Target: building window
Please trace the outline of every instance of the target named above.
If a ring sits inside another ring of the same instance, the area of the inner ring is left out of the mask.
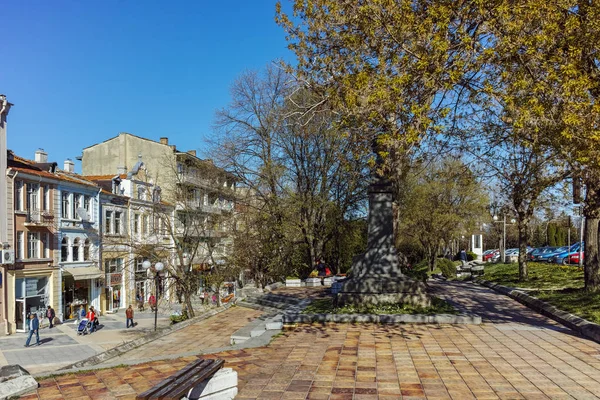
[[[35,232],[29,232],[28,235],[28,258],[31,259],[35,259],[39,258],[39,233]]]
[[[27,185],[28,191],[27,189],[28,195],[28,210],[31,211],[35,211],[39,210],[39,205],[38,201],[39,197],[39,191],[40,189],[38,184],[32,183],[28,183]]]
[[[90,240],[86,238],[84,244],[83,253],[83,257],[84,261],[90,260]]]
[[[50,209],[50,188],[47,184],[43,189],[43,207],[42,207],[44,211],[49,211]]]
[[[78,219],[79,217],[77,211],[77,210],[81,205],[80,195],[74,194],[73,195],[72,201],[71,218],[74,219]]]
[[[83,206],[86,211],[87,212],[90,219],[91,219],[91,215],[90,200],[91,200],[89,196],[84,196],[84,201]]]
[[[105,262],[105,272],[108,273],[114,273],[121,272],[123,260],[121,258],[118,258],[114,259],[110,259],[106,261]]]
[[[69,217],[70,203],[70,193],[68,192],[62,192],[62,218],[68,219]]]
[[[112,232],[112,218],[113,212],[108,210],[107,210],[105,214],[105,233],[107,234],[111,234]]]
[[[139,235],[139,225],[140,215],[138,214],[134,214],[134,233],[135,235]]]
[[[143,266],[144,259],[140,257],[137,257],[135,261],[135,272],[146,272]]]
[[[73,261],[75,262],[80,261],[80,240],[79,238],[75,238],[73,244]]]
[[[24,257],[24,232],[22,231],[18,231],[17,234],[17,240],[16,255],[16,259],[23,259]]]
[[[147,235],[148,233],[148,217],[147,215],[143,215],[142,218],[142,228],[141,232],[143,236]]]
[[[67,238],[63,238],[61,242],[61,261],[63,262],[67,262],[68,260],[68,242]]]
[[[43,257],[46,258],[50,258],[50,234],[46,232],[42,236],[42,245]]]
[[[22,211],[23,209],[23,200],[22,202],[23,196],[23,181],[16,181],[15,184],[15,210],[18,211]]]
[[[114,234],[119,235],[121,234],[121,223],[122,213],[117,211],[115,213],[114,230]]]
[[[138,186],[137,191],[137,199],[141,200],[145,200],[145,188],[142,186]]]

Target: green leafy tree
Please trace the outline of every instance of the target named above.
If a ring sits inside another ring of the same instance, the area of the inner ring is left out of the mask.
[[[505,103],[504,117],[511,120],[513,125],[522,128],[522,141],[528,143],[535,138],[556,149],[560,156],[583,181],[587,189],[584,212],[586,218],[585,285],[587,290],[600,290],[600,267],[598,235],[600,220],[600,107],[598,100],[600,89],[598,47],[600,40],[600,4],[594,1],[582,0],[549,0],[542,3],[537,0],[520,1],[517,8],[513,1],[494,1],[485,12],[486,28],[489,33],[485,52],[485,65],[496,71],[495,76],[499,78],[502,90],[499,94]],[[493,85],[487,89],[493,93]]]
[[[478,36],[477,7],[470,2],[436,1],[432,2],[384,1],[293,0],[293,16],[286,15],[278,2],[276,20],[286,31],[290,49],[296,54],[295,74],[321,95],[319,101],[329,104],[341,117],[340,123],[351,131],[354,146],[369,149],[375,139],[379,144],[378,154],[386,161],[378,169],[397,183],[401,182],[410,167],[411,156],[423,138],[440,132],[442,123],[459,96],[466,92],[456,90],[456,86],[468,81],[476,42],[474,38]]]
[[[462,234],[471,232],[486,213],[486,207],[488,201],[479,183],[471,171],[459,160],[447,159],[429,165],[425,168],[417,169],[408,176],[403,196],[398,199],[398,219],[397,232],[401,248],[406,239],[419,243],[432,271],[435,266],[435,259],[441,247]]]

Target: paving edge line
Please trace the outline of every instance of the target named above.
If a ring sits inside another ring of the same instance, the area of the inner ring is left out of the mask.
[[[93,366],[106,361],[110,359],[121,355],[131,350],[160,338],[203,320],[218,314],[230,308],[233,304],[227,304],[212,310],[205,312],[198,316],[157,330],[156,332],[152,332],[141,337],[124,343],[96,355],[66,366],[57,370],[68,372],[73,369]]]
[[[272,330],[260,336],[252,338],[245,342],[239,344],[188,352],[133,360],[127,360],[119,362],[92,365],[87,367],[80,367],[67,370],[60,370],[53,372],[41,372],[30,375],[37,379],[44,379],[50,377],[73,374],[84,372],[107,369],[123,366],[130,366],[165,360],[172,360],[184,357],[189,357],[206,355],[210,355],[227,351],[240,350],[268,346],[275,336],[279,335],[281,331]]]
[[[369,323],[392,324],[404,323],[421,324],[481,324],[482,320],[480,316],[473,314],[438,314],[434,315],[414,314],[383,314],[379,315],[375,314],[303,314],[296,313],[292,314],[283,314],[283,324],[300,323],[322,323],[326,322],[347,323]]]
[[[583,336],[596,342],[600,343],[600,325],[594,323],[570,313],[563,311],[552,305],[525,293],[525,292],[481,279],[476,279],[475,282],[492,289],[500,293],[510,297],[516,300],[522,304],[550,318],[579,333]]]

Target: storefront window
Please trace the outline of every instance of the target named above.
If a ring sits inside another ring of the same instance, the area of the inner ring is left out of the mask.
[[[26,322],[29,314],[33,313],[41,317],[43,316],[46,308],[49,303],[48,292],[48,277],[33,277],[31,278],[17,278],[15,281],[15,295],[16,299],[15,310],[15,319],[17,331],[26,329]]]
[[[90,300],[89,296],[91,291],[90,284],[90,280],[81,280],[75,281],[73,276],[69,275],[63,275],[64,289],[64,293],[63,293],[65,305],[64,315],[68,318],[75,318],[77,311],[82,304],[87,311],[88,304]]]
[[[109,311],[113,311],[121,307],[121,298],[123,282],[123,259],[118,258],[105,261],[105,268],[107,284],[106,295],[109,302]]]

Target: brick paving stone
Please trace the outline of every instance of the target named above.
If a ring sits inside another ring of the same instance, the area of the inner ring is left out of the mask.
[[[211,356],[225,359],[225,366],[237,370],[239,378],[237,399],[378,399],[529,399],[596,398],[600,392],[600,345],[583,338],[512,300],[484,288],[457,283],[445,283],[445,293],[449,293],[457,305],[477,308],[486,322],[480,325],[404,325],[338,324],[300,325],[273,340],[269,346],[251,349],[226,351]],[[22,397],[27,399],[82,398],[132,398],[180,369],[196,357],[188,356],[179,358],[45,379],[35,395]],[[152,347],[139,349],[138,356],[155,351],[161,354],[177,354],[183,350],[205,348],[204,336],[217,331],[220,335],[205,338],[212,344],[228,340],[230,330],[244,324],[238,320],[255,318],[245,310],[236,318],[227,318],[224,324],[222,315],[196,325],[194,335],[186,333],[177,337],[163,338]],[[323,290],[295,290],[278,292],[307,297],[323,296]]]

